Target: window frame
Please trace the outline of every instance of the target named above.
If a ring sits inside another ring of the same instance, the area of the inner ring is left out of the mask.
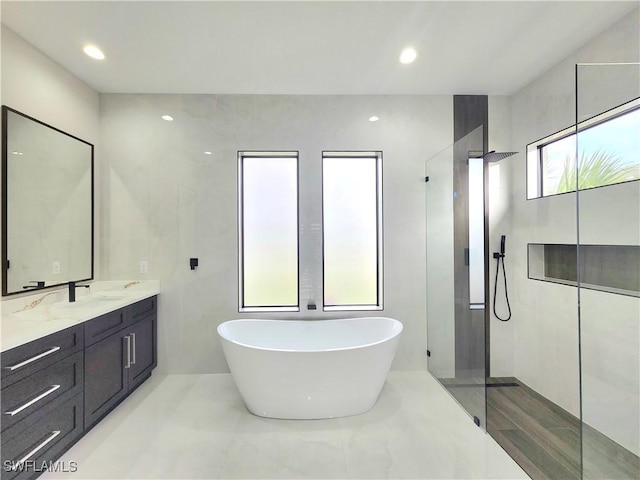
[[[577,129],[575,124],[552,134],[530,143],[526,147],[526,175],[525,184],[526,200],[532,200],[574,193],[576,189],[569,191],[544,195],[544,149],[548,146],[576,135],[580,133],[603,124],[640,109],[640,97],[612,108],[606,111],[582,121],[578,124]],[[640,179],[634,179],[591,187],[582,190],[606,187],[640,180]],[[530,173],[535,170],[535,193],[532,194],[530,187]]]
[[[300,312],[300,234],[300,167],[299,151],[263,151],[241,150],[237,152],[238,161],[237,168],[237,203],[238,265],[238,313],[255,312]],[[244,187],[243,164],[245,158],[295,158],[296,168],[296,256],[296,295],[297,305],[293,306],[246,306],[244,300],[244,274],[245,270],[244,253],[245,242],[244,237]]]
[[[323,311],[384,311],[384,233],[383,190],[383,154],[382,150],[350,151],[322,150],[321,178],[322,242],[322,305]],[[324,163],[326,158],[370,158],[375,159],[376,165],[376,287],[376,304],[340,305],[327,304],[325,293],[326,280],[325,237],[325,192]]]

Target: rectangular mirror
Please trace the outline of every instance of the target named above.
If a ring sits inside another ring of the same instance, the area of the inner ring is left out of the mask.
[[[83,281],[93,279],[93,161],[94,145],[3,105],[2,113],[2,295],[6,296],[31,290],[60,285],[72,281]]]

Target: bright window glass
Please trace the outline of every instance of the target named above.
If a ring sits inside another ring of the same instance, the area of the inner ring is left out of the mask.
[[[637,100],[630,106],[624,106],[581,123],[578,133],[578,161],[576,167],[576,137],[575,128],[570,128],[528,146],[528,198],[547,196],[575,191],[577,186],[582,190],[636,180],[640,179],[640,111]],[[536,189],[532,184],[538,184]]]
[[[239,155],[239,182],[240,296],[240,307],[241,311],[262,310],[299,310],[298,279],[298,158],[296,153],[241,153]]]
[[[555,141],[540,148],[538,153],[541,164],[542,180],[541,190],[543,196],[553,195],[559,193],[575,190],[575,180],[570,189],[566,182],[570,179],[575,179],[573,172],[575,169],[575,134],[573,134]],[[564,176],[565,188],[560,188],[560,181]]]
[[[324,310],[361,310],[382,308],[382,219],[381,202],[382,160],[380,152],[336,153],[323,152],[323,248],[324,270]]]
[[[470,304],[471,308],[479,309],[484,308],[485,295],[484,254],[484,223],[485,219],[484,204],[484,158],[469,158],[468,180],[469,184],[468,196],[469,198],[469,276]]]

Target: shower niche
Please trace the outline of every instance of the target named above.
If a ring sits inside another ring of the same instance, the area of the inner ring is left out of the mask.
[[[573,286],[577,286],[579,278],[581,288],[617,294],[640,297],[640,245],[589,245],[563,244],[529,244],[528,246],[528,278],[532,279]]]

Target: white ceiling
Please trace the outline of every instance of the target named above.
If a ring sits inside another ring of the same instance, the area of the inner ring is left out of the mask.
[[[1,19],[4,24],[100,92],[173,93],[346,94],[512,94],[640,4],[636,1],[619,2],[603,1],[497,1],[440,1],[274,2],[148,1],[58,2],[2,1]],[[420,54],[414,65],[401,65],[397,60],[402,47],[413,45]],[[82,46],[92,42],[102,48],[107,58],[100,63],[82,54]]]

